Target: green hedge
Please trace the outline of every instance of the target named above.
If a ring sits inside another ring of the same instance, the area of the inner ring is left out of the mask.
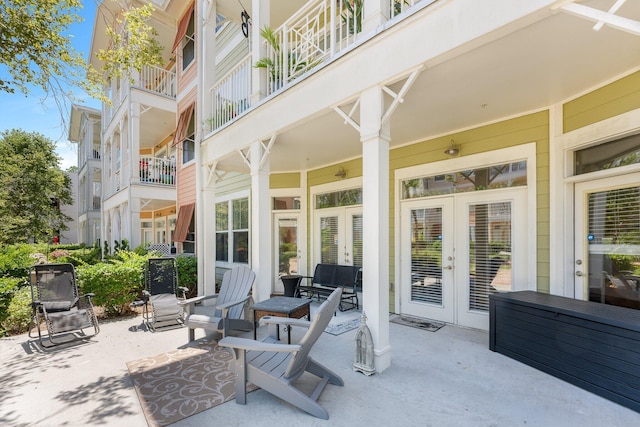
[[[80,265],[76,270],[77,282],[83,293],[95,293],[93,301],[95,305],[102,306],[106,316],[119,316],[127,314],[130,310],[128,305],[136,299],[143,288],[144,268],[148,256],[143,256],[127,251],[119,251],[115,257],[108,260],[108,262],[91,265]]]

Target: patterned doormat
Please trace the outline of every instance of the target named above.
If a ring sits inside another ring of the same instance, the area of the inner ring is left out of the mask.
[[[145,416],[149,426],[165,426],[221,404],[235,398],[235,375],[232,364],[233,359],[230,353],[214,341],[205,342],[193,347],[188,347],[126,363],[131,376]],[[247,390],[252,391],[258,388],[248,383]]]
[[[324,332],[328,333],[332,335],[339,335],[357,328],[360,324],[360,318],[355,318],[339,323],[334,323],[336,324],[329,323],[325,329]]]
[[[435,332],[441,328],[446,324],[444,323],[427,319],[404,315],[399,315],[390,319],[390,322],[398,324],[426,330],[431,332]]]

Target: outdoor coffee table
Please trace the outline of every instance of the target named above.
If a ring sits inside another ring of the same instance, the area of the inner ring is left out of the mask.
[[[265,316],[273,316],[299,319],[305,317],[310,321],[310,306],[311,300],[298,298],[277,296],[250,306],[253,312],[254,332],[254,339],[257,339],[257,325],[260,319]],[[288,343],[291,343],[291,327],[287,327],[288,337]],[[277,338],[279,339],[279,327]]]

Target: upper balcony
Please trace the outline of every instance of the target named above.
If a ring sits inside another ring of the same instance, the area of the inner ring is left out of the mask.
[[[290,13],[283,23],[276,28],[264,26],[259,30],[267,53],[256,61],[251,53],[243,58],[237,65],[223,76],[210,88],[211,116],[207,120],[210,131],[215,131],[253,107],[252,102],[252,95],[257,88],[252,87],[252,73],[255,68],[266,69],[266,79],[262,92],[267,97],[284,90],[318,66],[331,61],[355,45],[363,28],[364,0],[310,0],[297,9],[290,9],[302,2],[287,2],[288,9],[278,8],[279,14],[273,17],[277,20],[279,16]],[[391,19],[410,11],[413,6],[419,3],[432,3],[436,0],[389,0]],[[222,0],[218,7],[220,13],[239,14],[232,5]]]
[[[125,77],[113,81],[111,87],[107,87],[107,95],[111,101],[111,105],[103,104],[103,128],[108,127],[116,112],[133,89],[139,90],[149,95],[158,96],[174,100],[176,99],[177,88],[176,71],[175,63],[171,62],[168,66],[164,68],[155,66],[145,66],[140,73],[134,73],[132,81]]]
[[[389,147],[393,148],[537,111],[545,110],[637,70],[640,48],[637,32],[640,10],[627,2],[613,14],[605,1],[529,0],[525,1],[493,0],[490,7],[476,0],[430,0],[385,3],[387,11],[377,14],[372,10],[383,3],[376,0],[363,0],[362,22],[357,17],[350,21],[345,2],[313,0],[304,3],[294,0],[285,2],[272,1],[270,13],[265,21],[273,25],[274,43],[257,40],[257,28],[261,28],[260,11],[252,11],[253,40],[239,42],[240,47],[252,46],[248,60],[211,85],[210,103],[205,104],[203,121],[212,116],[212,130],[203,138],[202,161],[214,162],[219,170],[242,170],[244,159],[236,154],[255,141],[275,141],[269,155],[269,166],[272,173],[314,168],[362,156],[362,144],[359,137],[362,95],[379,87],[385,111],[383,118],[389,129]],[[236,1],[219,0],[217,12],[234,17],[237,11],[229,10]],[[264,69],[254,67],[261,58],[268,59]]]

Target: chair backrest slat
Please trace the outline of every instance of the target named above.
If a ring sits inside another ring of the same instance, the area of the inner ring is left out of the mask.
[[[255,278],[255,273],[249,267],[243,266],[238,266],[224,273],[217,301],[217,305],[240,300],[249,295]],[[229,318],[237,319],[241,318],[242,313],[245,308],[241,305],[230,308],[229,314]],[[221,316],[222,314],[220,310],[216,310],[215,316]]]

